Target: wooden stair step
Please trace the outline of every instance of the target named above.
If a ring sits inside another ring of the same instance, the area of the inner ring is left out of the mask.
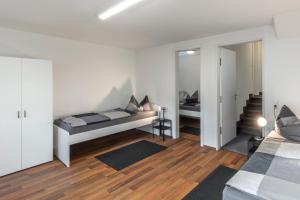
[[[252,135],[256,136],[257,135],[261,135],[261,129],[258,125],[257,123],[257,119],[261,116],[262,116],[262,93],[259,94],[261,95],[257,95],[249,94],[249,98],[246,102],[246,106],[243,107],[243,112],[240,116],[240,120],[237,123],[237,132],[239,133],[243,133]]]
[[[264,98],[262,96],[254,95],[255,96],[250,96],[249,99],[253,99],[262,100]]]
[[[262,106],[262,101],[254,100],[247,100],[246,105],[253,105]]]
[[[262,111],[262,106],[260,105],[261,106],[253,104],[252,104],[248,104],[242,108],[252,111],[253,110]]]
[[[247,129],[255,131],[260,131],[261,129],[259,126],[255,127],[249,126],[242,123],[243,124],[238,125],[238,128],[245,129]]]
[[[243,111],[245,112],[243,113],[252,114],[260,114],[261,116],[262,112],[262,109],[249,108],[245,107],[244,107]]]
[[[249,94],[249,99],[254,98],[261,98],[262,99],[263,98],[262,94],[257,95],[251,94]]]
[[[243,119],[241,122],[241,123],[246,125],[247,126],[255,127],[259,127],[257,123],[257,120],[255,119],[247,120]]]

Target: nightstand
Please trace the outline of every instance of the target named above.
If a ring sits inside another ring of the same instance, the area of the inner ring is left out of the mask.
[[[165,140],[165,132],[166,130],[170,130],[172,136],[172,120],[168,119],[157,119],[152,122],[153,136],[153,138],[155,134],[154,133],[155,129],[159,130],[159,136],[161,136],[162,134],[163,140],[164,142]]]
[[[248,141],[248,158],[250,158],[258,148],[262,142],[264,140],[257,140],[253,137],[251,137]]]

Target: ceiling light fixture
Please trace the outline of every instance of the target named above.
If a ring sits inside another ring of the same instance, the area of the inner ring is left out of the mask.
[[[118,4],[114,6],[108,10],[98,15],[100,16],[98,16],[101,20],[105,20],[112,16],[117,14],[140,2],[144,0],[125,0],[123,1]]]
[[[185,52],[187,53],[185,54],[191,55],[195,54],[195,51],[191,50],[189,50]]]

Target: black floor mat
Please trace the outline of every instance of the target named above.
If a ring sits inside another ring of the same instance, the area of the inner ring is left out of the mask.
[[[185,200],[222,200],[222,196],[223,190],[227,181],[238,171],[221,165],[207,177],[197,186],[188,194],[182,199]]]
[[[121,170],[131,165],[163,150],[167,149],[167,147],[154,143],[144,140],[135,143],[121,148],[104,154],[96,157],[99,161],[101,161],[116,170]]]
[[[200,128],[196,128],[187,126],[185,126],[181,128],[180,131],[181,132],[189,133],[195,135],[200,135],[201,131],[201,129]]]

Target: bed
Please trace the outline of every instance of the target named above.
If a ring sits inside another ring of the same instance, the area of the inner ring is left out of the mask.
[[[107,112],[100,113],[99,115],[96,113],[90,113],[72,116],[62,119],[55,120],[54,125],[54,153],[60,161],[70,168],[70,146],[76,144],[87,141],[95,139],[120,132],[145,126],[151,124],[153,120],[157,119],[157,111],[149,111],[133,113],[129,113],[124,111],[120,109],[114,109],[114,110]]]
[[[265,139],[257,150],[243,167],[227,182],[223,192],[223,200],[237,200],[241,199],[246,200],[262,200],[266,199],[281,200],[300,199],[300,172],[299,174],[300,166],[300,144],[298,143],[284,138],[274,131],[273,130]]]
[[[180,103],[179,110],[180,117],[181,116],[193,118],[200,119],[201,114],[200,103]]]

